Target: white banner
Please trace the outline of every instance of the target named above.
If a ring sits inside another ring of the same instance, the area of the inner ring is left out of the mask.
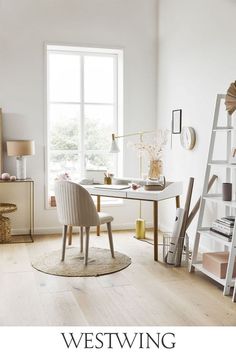
[[[101,353],[105,354],[110,353],[150,353],[199,354],[199,352],[219,354],[235,351],[235,347],[236,327],[156,327],[151,327],[1,327],[0,332],[1,336],[0,343],[0,353],[7,354],[50,354],[54,353],[58,354],[65,353]]]

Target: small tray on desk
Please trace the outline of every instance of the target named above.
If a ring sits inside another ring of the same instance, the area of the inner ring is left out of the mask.
[[[154,185],[148,184],[150,185],[145,185],[144,188],[146,191],[160,191],[164,189],[165,187],[165,185],[159,185],[155,184],[157,185],[153,184]]]

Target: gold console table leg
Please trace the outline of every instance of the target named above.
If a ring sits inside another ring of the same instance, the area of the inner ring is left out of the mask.
[[[99,196],[97,196],[97,212],[100,212],[101,210],[101,197]],[[97,226],[97,236],[100,236],[100,226]]]

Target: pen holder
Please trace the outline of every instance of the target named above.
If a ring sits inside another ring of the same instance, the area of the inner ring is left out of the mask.
[[[109,185],[113,183],[112,182],[111,177],[108,176],[107,178],[105,175],[104,180],[104,184],[105,184]]]

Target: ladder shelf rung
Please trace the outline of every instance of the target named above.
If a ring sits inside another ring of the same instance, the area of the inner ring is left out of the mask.
[[[232,241],[225,236],[219,234],[212,231],[211,231],[209,227],[202,227],[198,229],[198,231],[199,233],[207,236],[212,239],[212,240],[220,243],[227,246],[231,246],[232,245]]]
[[[202,263],[195,263],[191,265],[195,267],[195,268],[211,278],[217,282],[223,285],[224,287],[226,284],[226,279],[224,278],[222,279],[218,277],[214,274],[210,272],[203,267]],[[233,287],[235,282],[235,279],[233,278],[230,283],[230,286]]]
[[[234,130],[234,127],[220,126],[218,127],[216,127],[212,130],[215,131],[230,131]]]
[[[203,199],[208,200],[206,201],[210,201],[214,203],[217,203],[234,208],[236,208],[236,202],[235,200],[231,201],[223,201],[222,199],[222,195],[220,194],[209,194],[204,196],[203,195]]]
[[[229,163],[228,161],[222,160],[214,160],[209,162],[208,161],[208,165],[212,165],[224,167],[229,168],[236,168],[236,163]]]

